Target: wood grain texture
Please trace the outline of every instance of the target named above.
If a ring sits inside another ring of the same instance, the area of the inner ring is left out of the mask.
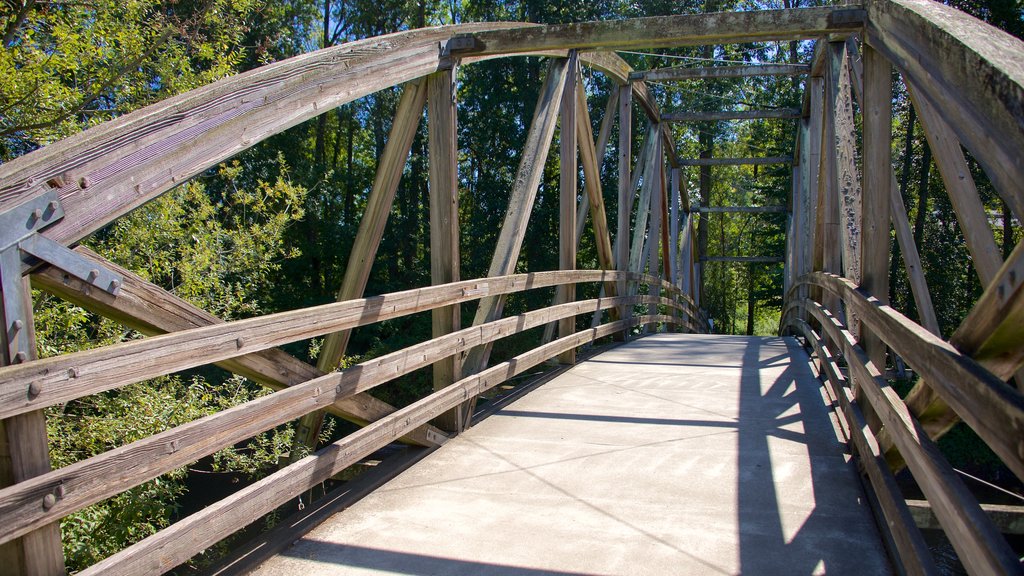
[[[825,369],[826,379],[833,389],[833,396],[837,399],[850,431],[850,440],[874,490],[884,517],[885,524],[892,536],[901,564],[907,574],[924,575],[938,574],[929,549],[920,531],[917,527],[901,491],[887,465],[880,448],[862,413],[846,379],[840,371],[833,355],[825,346],[823,339],[803,320],[795,319],[793,325],[811,344]]]
[[[720,66],[701,67],[681,66],[661,68],[630,73],[629,80],[644,80],[648,82],[669,81],[699,79],[714,79],[771,76],[792,76],[808,74],[811,66],[805,65],[779,64],[764,64],[758,65]]]
[[[843,275],[859,285],[861,281],[861,249],[862,190],[857,165],[857,137],[853,114],[853,103],[849,64],[845,42],[832,42],[830,46],[833,84],[831,83],[834,101],[834,121],[836,156],[836,173],[840,217],[839,224]],[[852,325],[854,333],[859,333],[858,326]]]
[[[637,296],[629,298],[580,301],[534,311],[445,335],[251,401],[30,479],[0,490],[0,512],[7,521],[0,529],[0,542],[5,542],[122,491],[323,406],[339,398],[362,392],[433,363],[437,360],[558,319],[618,305],[660,301],[649,296]],[[60,485],[65,495],[46,511],[39,504],[45,494],[54,492]],[[673,305],[672,301],[665,299],[665,305]]]
[[[80,280],[69,278],[59,270],[48,266],[36,270],[31,277],[34,285],[86,309],[116,321],[145,335],[150,336],[224,323],[221,319],[142,279],[130,271],[104,259],[80,245],[75,250],[80,256],[114,270],[124,278],[120,293],[115,297],[103,291],[96,290]],[[275,390],[279,390],[322,376],[323,372],[279,349],[270,348],[218,362],[218,366]],[[360,425],[364,425],[392,413],[396,408],[365,393],[335,401],[328,409],[329,413]],[[417,430],[404,441],[429,446],[437,445],[437,438],[443,438],[442,432],[429,426]]]
[[[165,572],[270,511],[296,494],[326,479],[387,443],[408,428],[431,418],[535,366],[567,349],[575,347],[629,327],[630,321],[620,321],[562,338],[466,378],[403,409],[387,420],[373,424],[270,476],[188,517],[93,566],[80,573],[84,576],[101,575],[140,575]]]
[[[578,60],[575,52],[570,52],[567,63],[566,77],[562,97],[560,114],[559,211],[559,270],[572,270],[576,268],[576,206],[578,175],[577,117],[578,113],[578,95],[582,93],[582,86],[578,84]],[[575,300],[576,287],[573,283],[558,286],[557,291],[559,303],[567,303]],[[562,319],[558,323],[558,334],[562,337],[575,333],[575,317]],[[558,356],[559,363],[570,365],[576,363],[575,349],[568,349]],[[588,133],[587,140],[591,139]]]
[[[618,196],[616,240],[616,255],[617,269],[623,273],[629,271],[630,242],[629,243],[630,219],[635,187],[631,187],[631,181],[632,109],[631,102],[632,90],[627,86],[619,88],[618,121],[619,130],[618,151]],[[629,293],[629,284],[624,280],[618,282],[618,294],[623,295]],[[631,309],[624,305],[619,311],[620,319],[625,320],[630,317]],[[629,334],[624,331],[621,338],[625,339]]]
[[[1020,571],[1018,558],[934,443],[929,439],[890,385],[857,344],[852,334],[832,315],[815,302],[806,302],[807,308],[833,340],[841,347],[858,390],[871,405],[893,439],[914,475],[915,480],[934,507],[941,524],[963,563],[971,573],[988,574],[1012,574]]]
[[[999,193],[1010,206],[1018,220],[1024,219],[1024,189],[1019,185],[1024,179],[1024,75],[1024,42],[949,6],[927,0],[890,0],[870,3],[866,39],[870,45],[888,57],[911,83],[919,89],[919,97],[927,101],[950,125],[961,141],[982,166]]]
[[[860,7],[847,7],[713,13],[654,17],[557,25],[475,33],[476,46],[465,53],[473,55],[559,49],[586,49],[603,48],[618,49],[652,47],[664,48],[675,46],[805,39],[836,31],[853,31],[863,26],[864,12]]]
[[[343,329],[347,329],[436,308],[526,289],[552,286],[565,282],[604,282],[632,277],[618,272],[577,270],[566,272],[541,272],[458,282],[434,287],[427,287],[196,328],[72,354],[0,368],[0,416],[5,417],[30,411],[157,376],[224,360]],[[27,391],[31,382],[39,386],[39,394],[29,399]]]
[[[832,274],[813,273],[802,280],[820,287],[841,298],[845,305],[873,330],[885,343],[917,370],[921,376],[989,446],[1018,477],[1024,478],[1024,395],[1012,388],[977,362],[948,343],[921,327],[890,307],[869,299],[857,286],[848,280]]]

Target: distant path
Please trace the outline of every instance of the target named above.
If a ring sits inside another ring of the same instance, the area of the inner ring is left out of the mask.
[[[890,568],[855,472],[838,438],[805,354],[791,339],[705,335],[659,334],[643,338],[588,359],[474,427],[346,511],[337,515],[255,572],[260,575],[381,574],[500,576],[555,574],[587,575],[708,574],[887,574]]]

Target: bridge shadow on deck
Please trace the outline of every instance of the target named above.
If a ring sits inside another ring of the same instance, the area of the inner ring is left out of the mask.
[[[791,339],[660,335],[641,339],[587,361],[502,410],[265,565],[259,574],[561,575],[606,574],[876,574],[890,571],[851,465],[846,460],[803,351]]]

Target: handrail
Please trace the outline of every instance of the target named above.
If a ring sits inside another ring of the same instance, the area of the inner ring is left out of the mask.
[[[644,322],[668,322],[694,329],[702,322],[679,292],[668,284],[665,294],[676,294],[677,298],[640,295],[584,300],[547,307],[450,333],[268,395],[13,485],[0,490],[0,515],[6,519],[0,527],[0,543],[6,542],[148,480],[348,396],[365,391],[454,354],[557,320],[625,305],[659,304],[673,311],[669,316],[634,316],[614,331],[605,324],[596,331],[579,332],[593,339]],[[528,274],[464,281],[227,323],[222,340],[239,333],[251,334],[254,326],[272,325],[287,333],[286,342],[308,337],[288,330],[291,323],[317,316],[323,320],[313,330],[318,333],[330,332],[339,323],[363,325],[481,297],[586,281],[597,282],[620,279],[662,285],[665,281],[644,274],[595,271],[565,271]],[[165,357],[166,346],[140,346],[145,342],[172,337],[175,343],[187,342],[212,327],[206,327],[27,364],[36,374],[54,370],[88,369],[93,379],[116,378],[107,363],[123,356],[138,358],[141,351],[157,350],[156,359]],[[401,432],[389,433],[375,449],[412,429],[400,410],[373,425],[394,430],[396,422],[402,422]],[[191,366],[203,365],[220,357],[218,352],[204,353],[193,346]],[[153,362],[143,374],[166,373],[168,364]],[[0,377],[24,376],[18,365],[1,369]],[[560,353],[570,340],[563,338],[553,343]],[[241,355],[252,351],[244,346],[231,354]],[[278,341],[263,341],[260,346],[275,346]],[[492,368],[480,378],[494,378]],[[514,367],[518,372],[526,368],[521,362]],[[5,388],[21,380],[4,381]],[[96,392],[110,387],[92,387]]]
[[[996,413],[973,412],[988,395],[975,393],[975,398],[959,406],[966,421],[979,423],[979,435],[1016,471],[1021,463],[1011,448],[1021,436],[1013,434],[994,435],[991,426],[1011,425],[1018,420],[1019,395],[971,359],[892,309],[879,303],[850,281],[833,274],[816,272],[800,277],[789,291],[781,322],[783,329],[802,332],[816,348],[836,347],[850,367],[855,394],[843,400],[850,390],[844,385],[836,393],[848,418],[861,459],[879,461],[881,454],[869,436],[871,432],[852,409],[866,400],[896,446],[934,510],[958,554],[976,570],[986,573],[1014,573],[1019,570],[1019,560],[942,454],[858,343],[853,335],[834,313],[815,300],[797,297],[801,285],[818,287],[837,296],[845,309],[897,351],[930,382],[938,383],[937,390],[953,386],[952,378],[969,389],[1004,389],[1002,403],[991,407]],[[907,528],[891,524],[902,557],[920,555],[920,544]],[[884,474],[869,470],[869,476],[879,495],[892,491],[883,460]],[[826,345],[814,337],[809,325],[798,317],[802,313],[810,314],[833,344]],[[882,511],[890,520],[904,519],[905,503],[887,502]],[[904,560],[904,565],[913,566],[923,560]],[[978,422],[987,418],[995,422]]]

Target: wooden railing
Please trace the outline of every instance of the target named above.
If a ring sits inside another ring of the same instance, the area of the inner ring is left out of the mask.
[[[661,289],[666,296],[640,295],[603,298],[564,303],[467,328],[311,380],[98,455],[0,490],[0,543],[10,541],[83,508],[274,427],[470,349],[562,319],[618,308],[652,305],[664,307],[666,314],[634,315],[569,334],[459,381],[366,427],[146,539],[82,573],[87,574],[147,574],[166,571],[378,449],[426,425],[432,418],[527,370],[566,351],[642,324],[667,323],[693,332],[705,328],[696,307],[668,282],[646,275],[609,271],[556,271],[463,281],[226,323],[0,368],[0,413],[5,418],[192,367],[219,362],[291,342],[478,299],[556,286],[624,281]],[[442,443],[446,435],[432,428],[433,442]],[[26,401],[25,390],[31,385],[40,391]]]

